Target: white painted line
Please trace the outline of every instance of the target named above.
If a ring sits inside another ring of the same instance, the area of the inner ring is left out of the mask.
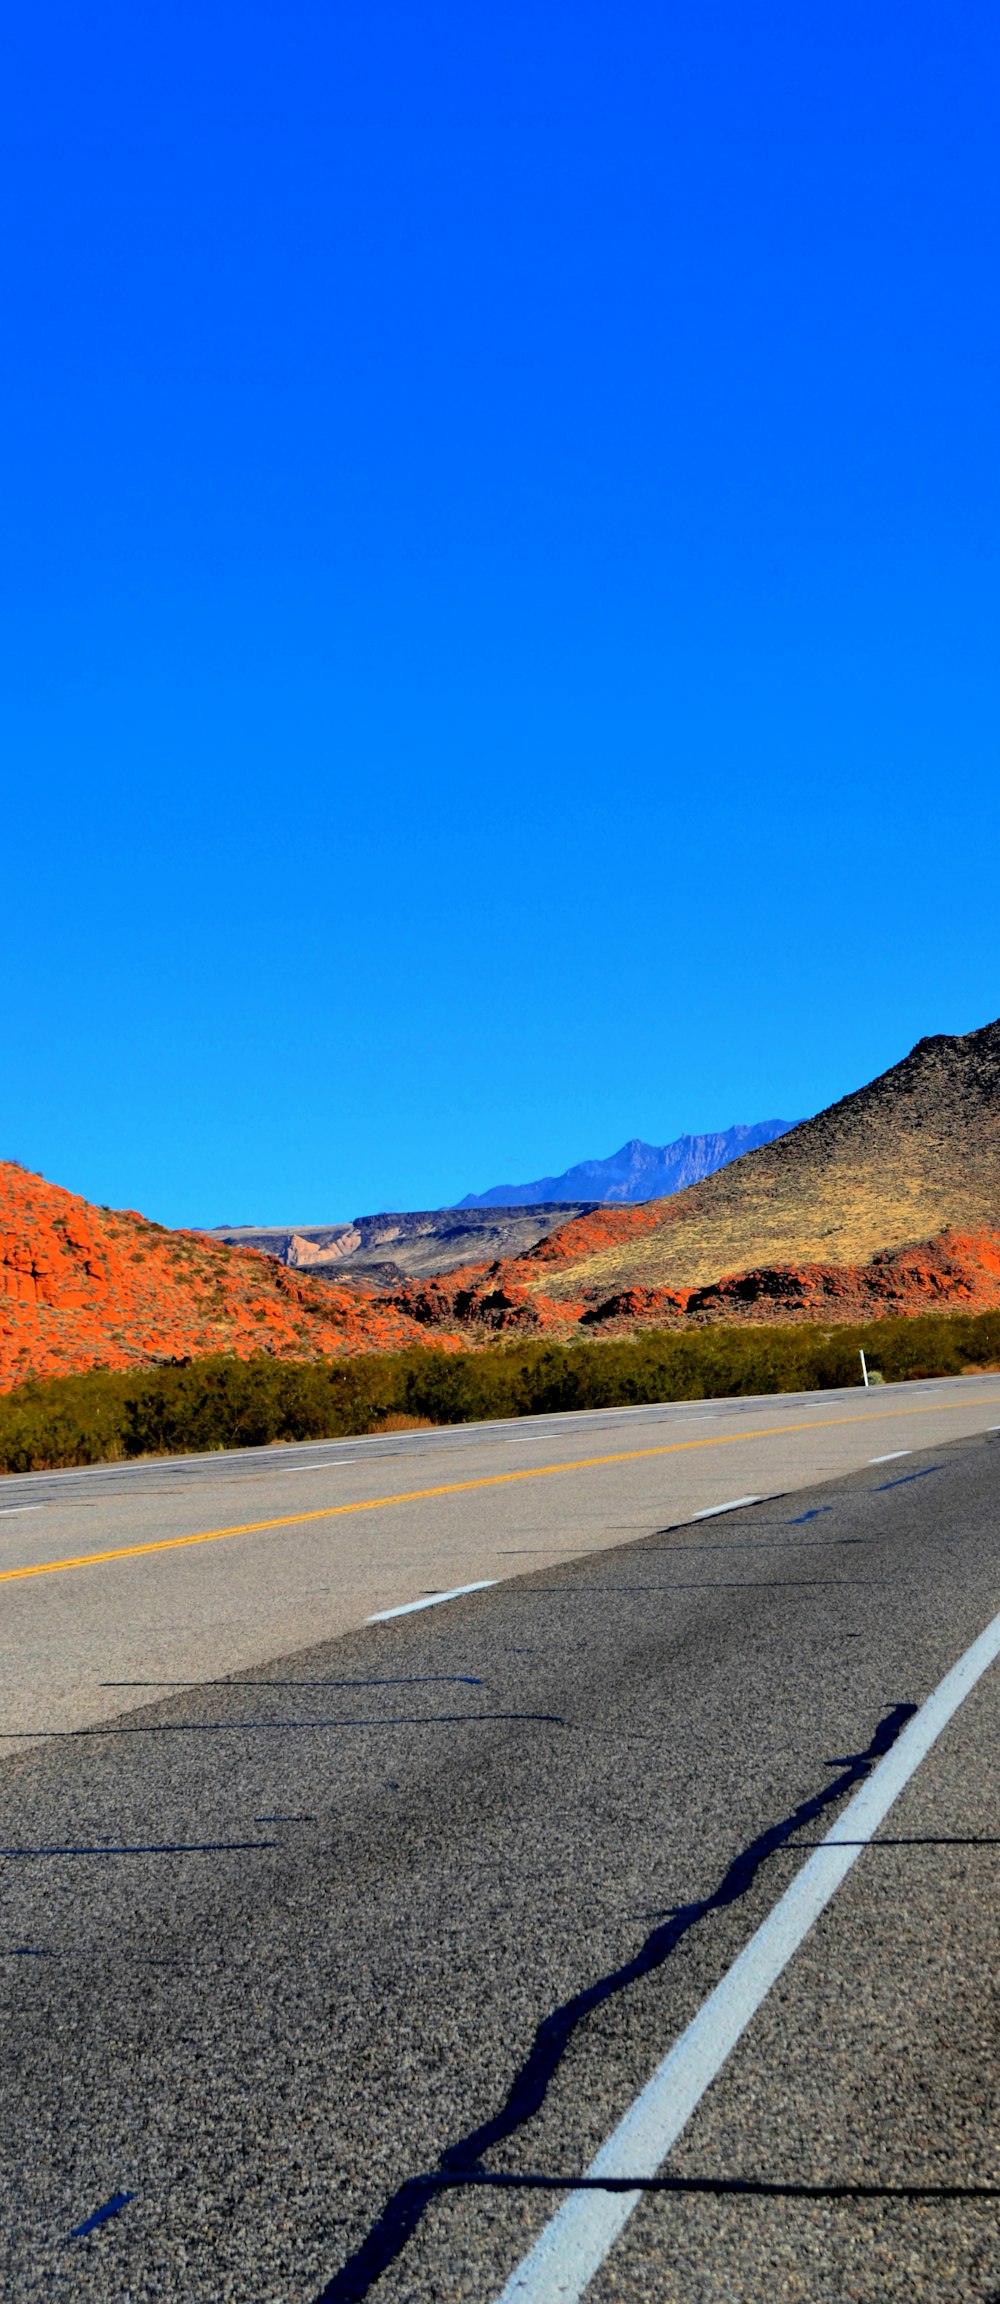
[[[0,1507],[0,1516],[6,1517],[33,1511],[44,1508],[39,1504],[29,1504],[18,1507]]]
[[[693,1519],[697,1521],[722,1514],[763,1501],[763,1497],[755,1495],[748,1495],[711,1507],[703,1509],[693,1515]]]
[[[767,1994],[955,1712],[1000,1652],[999,1613],[940,1683],[854,1797],[675,2044],[587,2169],[589,2177],[654,2177]],[[602,2194],[596,2191],[571,2193],[507,2283],[497,2304],[577,2304],[642,2196],[641,2191]]]
[[[883,1454],[869,1460],[870,1465],[877,1465],[896,1460],[909,1455],[913,1452],[905,1448]]]
[[[301,1476],[305,1474],[326,1472],[331,1469],[341,1468],[354,1460],[341,1459],[327,1461],[317,1464],[303,1466],[299,1465],[282,1466],[280,1470],[281,1476]]]
[[[499,1579],[485,1579],[446,1591],[435,1593],[408,1603],[375,1613],[366,1620],[370,1623],[377,1623],[442,1604],[458,1597],[495,1586]]]

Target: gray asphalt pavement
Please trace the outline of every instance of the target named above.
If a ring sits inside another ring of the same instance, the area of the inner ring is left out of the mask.
[[[15,1478],[0,1482],[0,1745],[53,1730],[92,1725],[118,1711],[130,1688],[231,1675],[358,1627],[377,1611],[467,1583],[514,1576],[538,1562],[588,1554],[744,1495],[783,1493],[865,1465],[871,1458],[986,1429],[1000,1420],[1000,1376],[988,1375],[873,1389],[617,1409],[295,1447],[270,1448]]]
[[[146,1704],[131,1689],[116,1719],[10,1746],[0,1769],[0,1978],[7,2025],[2,2087],[4,2292],[16,2298],[335,2304],[497,2298],[557,2198],[509,2180],[578,2175],[826,1829],[884,1725],[927,1696],[1000,1605],[997,1437],[984,1429],[931,1443],[917,1421],[850,1471],[721,1516],[684,1523],[674,1495],[661,1519],[623,1528],[653,1501],[627,1463],[540,1483],[578,1556],[521,1558],[494,1587],[429,1611],[367,1626]],[[753,2021],[671,2155],[666,2172],[718,2188],[647,2196],[591,2286],[594,2302],[992,2298],[1000,2296],[995,1884],[1000,1825],[996,1672],[970,1696]],[[39,1579],[39,1585],[116,1592],[121,1566]],[[585,1496],[583,1544],[570,1517]]]

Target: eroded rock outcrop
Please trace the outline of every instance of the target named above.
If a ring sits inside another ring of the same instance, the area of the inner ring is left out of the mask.
[[[0,1163],[0,1391],[31,1377],[60,1375],[100,1365],[120,1369],[224,1351],[247,1357],[262,1350],[290,1359],[396,1348],[427,1339],[427,1330],[386,1297],[366,1297],[322,1283],[252,1251],[231,1249],[205,1235],[165,1230],[133,1211],[103,1210],[11,1163]]]
[[[712,1320],[789,1321],[845,1323],[938,1310],[983,1311],[1000,1307],[1000,1232],[973,1236],[947,1231],[931,1241],[877,1254],[867,1265],[810,1264],[758,1268],[724,1276],[709,1286],[696,1289],[628,1289],[592,1304],[582,1315],[583,1325],[609,1333],[641,1324],[663,1326],[679,1320],[702,1323]]]
[[[981,1311],[1000,1307],[1000,1231],[972,1235],[949,1230],[929,1241],[878,1253],[865,1266],[812,1263],[758,1267],[724,1276],[702,1288],[629,1286],[606,1295],[595,1289],[576,1299],[550,1296],[530,1284],[533,1259],[463,1270],[393,1297],[395,1305],[423,1328],[451,1333],[456,1329],[546,1335],[566,1341],[574,1335],[626,1335],[642,1327],[706,1324],[715,1321],[847,1323],[940,1310]]]

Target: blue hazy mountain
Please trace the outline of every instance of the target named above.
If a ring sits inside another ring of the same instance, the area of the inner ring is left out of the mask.
[[[703,1178],[750,1151],[774,1141],[799,1124],[776,1119],[754,1124],[737,1124],[723,1132],[684,1136],[664,1146],[654,1146],[633,1138],[608,1158],[585,1160],[562,1173],[521,1184],[500,1184],[481,1194],[469,1194],[455,1205],[461,1209],[531,1206],[552,1202],[639,1202],[672,1194]]]

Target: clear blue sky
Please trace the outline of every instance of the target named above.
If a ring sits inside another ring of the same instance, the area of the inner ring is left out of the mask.
[[[2,658],[4,1050],[0,1150],[103,1203],[137,1205],[166,1222],[324,1221],[382,1207],[432,1205],[618,1146],[818,1107],[897,1059],[922,1033],[972,1029],[1000,1011],[997,885],[1000,704],[1000,17],[965,0],[677,1],[478,0],[39,0],[7,17],[2,94]]]

